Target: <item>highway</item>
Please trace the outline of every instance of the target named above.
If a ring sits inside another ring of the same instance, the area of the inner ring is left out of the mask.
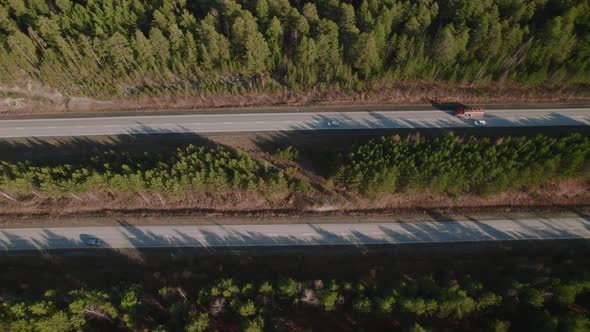
[[[23,119],[0,120],[0,138],[117,135],[175,133],[207,133],[322,130],[421,128],[465,128],[474,126],[474,120],[457,118],[450,111],[434,110],[407,110],[385,111],[386,107],[364,107],[365,111],[350,112],[344,107],[342,112],[297,112],[214,114],[168,115],[146,115],[62,118]],[[484,118],[488,127],[511,127],[566,126],[590,126],[590,108],[580,107],[575,108],[497,109],[488,110]],[[329,126],[329,122],[334,121],[340,122],[338,126]]]
[[[97,238],[105,242],[102,247],[115,249],[134,248],[209,247],[254,247],[277,246],[354,245],[437,243],[497,241],[536,240],[590,239],[590,217],[581,216],[568,218],[544,219],[496,220],[424,221],[388,223],[296,224],[234,225],[131,226],[127,225],[98,227],[69,227],[0,229],[0,251],[70,249],[93,248],[84,243],[84,239]]]

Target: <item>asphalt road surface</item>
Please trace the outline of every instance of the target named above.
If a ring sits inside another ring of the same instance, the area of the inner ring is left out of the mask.
[[[130,226],[34,228],[4,229],[0,230],[0,248],[5,251],[16,250],[34,250],[92,248],[84,241],[94,237],[103,241],[102,247],[113,248],[226,247],[287,246],[314,245],[351,245],[433,243],[528,240],[590,239],[590,216],[558,219],[484,220],[410,222],[392,223],[322,224],[235,225],[181,226]]]
[[[451,111],[434,110],[384,111],[385,107],[378,108],[372,107],[377,111],[347,112],[303,112],[216,114],[170,115],[147,115],[73,118],[24,119],[0,120],[0,138],[36,137],[77,136],[176,133],[204,133],[249,132],[305,130],[380,129],[413,128],[458,128],[475,127],[474,119],[462,119],[454,116]],[[530,109],[504,109],[488,110],[483,118],[487,123],[486,127],[503,127],[574,126],[590,126],[590,108],[574,108]],[[338,121],[338,126],[329,126],[332,121]]]

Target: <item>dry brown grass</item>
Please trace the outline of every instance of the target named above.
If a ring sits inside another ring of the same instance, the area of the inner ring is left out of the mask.
[[[41,215],[50,216],[134,215],[139,216],[184,215],[205,216],[210,214],[231,216],[250,215],[261,216],[284,215],[297,215],[329,211],[333,213],[352,214],[389,214],[396,211],[429,210],[444,210],[448,211],[479,208],[493,208],[519,210],[532,206],[538,207],[567,206],[584,206],[590,202],[590,184],[580,179],[572,179],[567,181],[553,182],[536,190],[524,191],[511,191],[497,194],[487,198],[472,194],[466,194],[455,197],[442,193],[419,192],[390,194],[374,199],[339,189],[322,193],[315,191],[309,194],[293,193],[282,193],[272,197],[261,193],[236,190],[203,193],[189,192],[178,194],[163,194],[148,192],[129,194],[119,192],[105,191],[88,193],[44,195],[39,193],[21,194],[7,193],[17,200],[13,201],[4,198],[0,203],[0,215],[27,216]]]
[[[180,96],[169,95],[154,97],[147,96],[112,99],[95,99],[82,96],[61,96],[57,92],[38,87],[33,89],[15,88],[0,88],[0,112],[12,114],[19,113],[73,112],[138,110],[187,109],[233,107],[318,105],[383,104],[429,104],[434,101],[439,102],[461,101],[467,103],[539,103],[590,102],[590,91],[589,87],[567,85],[530,87],[512,84],[479,86],[473,86],[450,83],[414,82],[395,83],[373,82],[363,91],[352,92],[340,89],[302,92],[285,91],[272,93],[251,93],[243,95],[231,95],[227,94]]]

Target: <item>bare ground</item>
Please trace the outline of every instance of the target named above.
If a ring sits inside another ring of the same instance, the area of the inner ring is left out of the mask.
[[[296,92],[286,91],[270,93],[254,92],[243,95],[200,95],[196,93],[192,95],[167,95],[155,97],[144,96],[138,97],[104,98],[100,99],[81,96],[65,96],[54,90],[46,87],[33,85],[4,87],[0,86],[0,113],[14,114],[21,113],[86,112],[130,110],[187,109],[230,107],[325,105],[414,104],[426,104],[457,101],[468,103],[484,103],[488,104],[505,103],[581,103],[590,101],[590,88],[585,86],[566,86],[568,85],[530,87],[512,84],[476,86],[439,82],[417,82],[391,83],[373,82],[363,91],[357,92],[334,89],[323,91]]]

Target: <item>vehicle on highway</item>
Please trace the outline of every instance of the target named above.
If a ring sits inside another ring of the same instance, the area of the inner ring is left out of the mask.
[[[340,122],[336,120],[331,120],[327,122],[327,126],[330,127],[338,127],[340,124]]]
[[[83,240],[86,245],[91,246],[102,246],[104,243],[104,241],[94,237],[87,237]]]
[[[486,113],[484,108],[474,107],[458,107],[455,111],[455,116],[460,117],[475,117],[482,116]]]
[[[476,120],[475,122],[474,120],[474,125],[477,126],[485,126],[487,124],[485,120]]]

